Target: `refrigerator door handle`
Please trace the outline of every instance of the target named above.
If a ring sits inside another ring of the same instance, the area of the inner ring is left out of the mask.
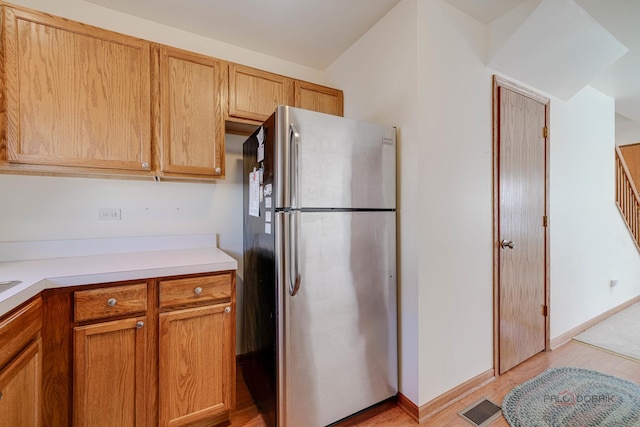
[[[291,168],[290,179],[290,207],[295,209],[299,207],[299,190],[300,192],[299,183],[299,151],[300,135],[295,125],[290,123],[289,141],[290,141]]]
[[[289,223],[289,236],[290,240],[289,244],[290,254],[289,258],[290,262],[289,273],[289,292],[291,296],[295,296],[298,292],[300,287],[301,279],[299,267],[299,239],[300,217],[300,211],[289,212],[291,216]]]

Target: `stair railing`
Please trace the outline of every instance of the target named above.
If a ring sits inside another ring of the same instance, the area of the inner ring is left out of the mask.
[[[640,249],[640,196],[634,184],[620,149],[616,146],[615,151],[616,173],[616,203],[634,240],[639,251]]]

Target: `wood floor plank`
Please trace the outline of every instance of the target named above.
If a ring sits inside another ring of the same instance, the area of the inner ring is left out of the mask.
[[[469,427],[470,425],[457,414],[480,399],[486,398],[501,406],[503,398],[512,388],[552,367],[571,366],[599,371],[635,382],[640,384],[640,363],[575,341],[571,341],[550,352],[542,352],[465,397],[453,403],[444,410],[431,417],[421,424],[425,426]],[[335,427],[406,427],[419,425],[391,400],[390,401],[338,424]],[[239,427],[267,427],[254,403],[241,375],[237,375],[237,408],[232,412],[230,421],[222,426]],[[502,416],[491,424],[491,427],[510,427]]]

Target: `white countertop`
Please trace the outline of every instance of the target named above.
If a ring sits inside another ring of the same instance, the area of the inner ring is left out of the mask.
[[[0,292],[0,315],[4,314],[36,295],[44,289],[138,279],[230,270],[237,270],[237,261],[216,247],[181,248],[180,249],[108,254],[18,261],[0,262],[0,281],[20,280],[22,283]]]

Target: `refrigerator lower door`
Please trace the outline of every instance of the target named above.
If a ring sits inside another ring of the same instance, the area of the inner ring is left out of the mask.
[[[395,211],[375,212],[309,212],[279,213],[286,217],[282,223],[285,229],[299,228],[287,234],[285,246],[294,245],[286,251],[286,281],[281,288],[281,303],[283,307],[281,332],[283,339],[280,343],[281,362],[279,427],[325,426],[397,394],[397,324]],[[289,271],[296,264],[295,255],[298,259],[299,285],[294,294],[289,282],[296,276]],[[294,234],[298,234],[297,242],[293,242]]]

